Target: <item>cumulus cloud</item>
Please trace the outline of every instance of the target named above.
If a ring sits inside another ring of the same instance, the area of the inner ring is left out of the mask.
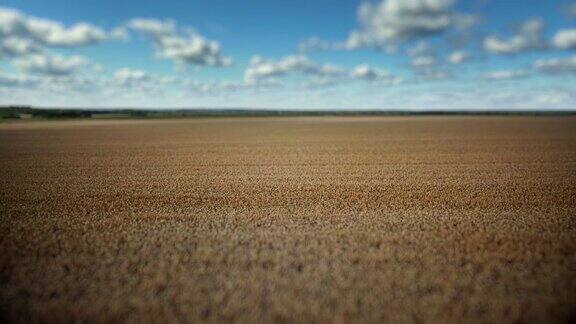
[[[426,56],[431,56],[435,55],[435,52],[433,47],[428,43],[423,41],[418,41],[415,45],[410,47],[406,50],[406,54],[411,57]]]
[[[0,58],[5,57],[15,57],[22,56],[34,53],[38,53],[42,50],[39,46],[30,40],[16,37],[8,37],[0,40]]]
[[[54,24],[53,22],[44,20],[28,21],[33,36],[41,42],[51,46],[64,46],[62,47],[85,45],[100,42],[106,38],[106,34],[99,28],[87,23],[79,23],[74,25],[69,28],[65,28],[58,24]]]
[[[122,98],[132,100],[146,98],[161,99],[168,95],[173,95],[184,90],[185,86],[184,81],[180,76],[166,75],[157,75],[144,70],[125,67],[118,69],[110,76],[103,78],[100,82],[102,91],[112,97],[117,98]]]
[[[47,74],[42,71],[42,73],[36,73],[0,74],[0,91],[12,89],[24,90],[23,94],[26,93],[30,94],[34,93],[51,94],[56,94],[63,95],[63,98],[69,98],[68,95],[77,94],[82,96],[98,92],[102,85],[99,78],[88,74],[78,74],[74,73],[68,74]]]
[[[410,64],[415,68],[418,69],[425,69],[433,67],[437,62],[436,58],[433,56],[419,56],[421,57],[416,57],[412,59]]]
[[[520,79],[524,78],[528,76],[528,72],[521,70],[504,70],[502,71],[495,71],[487,73],[486,72],[483,76],[484,79],[489,80],[496,81],[501,80],[505,80]]]
[[[391,74],[387,71],[376,67],[370,66],[366,64],[362,64],[355,67],[350,71],[349,75],[351,79],[356,80],[361,80],[377,84],[392,85],[397,85],[403,82],[402,78],[395,76]]]
[[[69,74],[67,75],[42,75],[39,79],[40,81],[39,88],[51,92],[57,92],[65,94],[70,94],[74,93],[81,94],[92,94],[100,91],[104,81],[100,78],[93,75],[81,74]]]
[[[301,55],[295,55],[286,57],[277,61],[266,60],[259,57],[254,58],[247,69],[245,75],[245,82],[279,82],[276,78],[285,76],[291,73],[297,73],[311,77],[300,84],[302,88],[309,89],[317,89],[324,88],[352,81],[365,81],[373,83],[392,85],[398,84],[402,82],[400,78],[390,74],[385,70],[365,64],[358,65],[351,69],[347,70],[332,65],[315,63],[311,61],[306,57]]]
[[[568,58],[541,59],[536,61],[533,65],[534,68],[539,71],[549,73],[556,73],[560,74],[565,73],[576,73],[576,55]]]
[[[544,25],[541,19],[535,19],[528,20],[521,24],[516,35],[506,39],[503,39],[493,35],[486,37],[483,44],[486,51],[493,54],[516,54],[533,50],[542,49],[546,47],[546,46],[542,39],[542,32]]]
[[[38,81],[34,78],[26,75],[18,74],[0,74],[0,87],[16,87],[29,86],[34,84]]]
[[[467,52],[463,51],[456,51],[454,52],[453,52],[448,56],[447,61],[452,64],[461,64],[469,60],[470,59],[470,55]]]
[[[556,92],[547,93],[539,95],[536,99],[537,102],[544,105],[559,105],[573,102],[574,96],[569,93],[556,91]]]
[[[576,49],[576,29],[565,29],[563,30],[559,30],[555,35],[553,38],[552,43],[556,48],[563,49],[563,50],[570,49]]]
[[[298,73],[310,75],[323,76],[337,75],[342,73],[342,69],[336,66],[327,64],[320,64],[312,61],[303,55],[291,55],[276,61],[262,58],[258,56],[253,57],[249,65],[246,69],[244,74],[246,80],[257,80],[284,76],[291,73]]]
[[[337,78],[325,77],[319,77],[321,78],[317,78],[303,82],[302,84],[302,88],[309,90],[323,89],[334,86],[340,83],[342,81],[341,80]]]
[[[30,73],[52,76],[61,76],[70,75],[89,65],[89,61],[85,58],[81,56],[75,56],[65,57],[57,55],[35,54],[16,58],[13,62],[16,67],[21,70]]]
[[[373,81],[386,80],[390,78],[390,74],[386,71],[378,68],[375,68],[365,64],[354,67],[350,73],[350,76],[354,79],[360,79],[364,80]]]
[[[275,88],[283,85],[280,81],[272,79],[266,80],[245,80],[237,81],[233,80],[217,81],[206,81],[192,80],[186,79],[188,80],[182,80],[178,83],[186,89],[193,92],[204,94],[213,94],[211,95],[228,93],[243,90],[257,90]]]
[[[163,20],[165,21],[154,19],[135,18],[128,22],[128,26],[133,29],[142,32],[149,34],[155,38],[159,38],[173,36],[176,32],[176,25],[174,21],[170,20]]]
[[[472,22],[473,17],[466,15],[458,14],[453,11],[453,0],[383,0],[379,4],[363,3],[358,10],[358,16],[361,26],[360,30],[371,38],[381,40],[402,40],[437,34],[444,32],[451,28],[458,26],[463,26]]]
[[[410,65],[413,69],[416,75],[412,78],[405,81],[408,83],[419,83],[433,81],[439,81],[451,79],[455,76],[453,74],[445,70],[445,66],[444,62],[439,60],[437,56],[433,55],[427,55],[414,57],[410,60]]]
[[[413,40],[423,37],[441,34],[452,29],[465,29],[475,24],[477,20],[473,15],[459,13],[454,11],[454,0],[383,0],[378,3],[365,2],[359,6],[357,15],[359,24],[359,28],[351,32],[345,42],[329,42],[314,38],[308,40],[301,45],[301,50],[320,49],[345,49],[350,50],[364,48],[373,48],[393,52],[395,43],[402,41]]]
[[[98,43],[104,40],[114,38],[115,36],[89,23],[81,22],[68,26],[56,21],[30,16],[14,9],[0,7],[0,58],[8,58],[16,68],[23,72],[36,75],[38,83],[42,84],[43,80],[40,76],[47,78],[57,78],[59,79],[43,82],[54,85],[58,82],[69,82],[65,79],[88,67],[97,67],[82,56],[67,56],[53,55],[46,52],[48,47],[63,47],[67,48],[83,46]],[[4,85],[8,84],[5,79]]]
[[[360,32],[353,31],[345,41],[338,41],[334,42],[323,40],[317,37],[310,38],[304,41],[299,44],[299,52],[307,52],[313,50],[341,50],[348,51],[366,48],[377,50],[389,54],[395,54],[398,50],[397,44],[389,44],[377,41],[368,37]]]
[[[423,82],[440,81],[448,80],[454,78],[454,75],[446,71],[441,70],[437,70],[431,69],[433,70],[428,70],[418,71],[418,75],[414,78],[411,80],[407,80],[411,83],[415,83],[415,84]]]
[[[129,38],[127,29],[124,27],[116,27],[110,32],[110,36],[112,39],[121,40],[126,40]]]
[[[527,49],[528,47],[524,39],[520,36],[516,36],[512,38],[507,40],[503,40],[498,38],[494,36],[488,36],[484,41],[484,46],[485,50],[491,53],[504,54],[512,54],[521,52]]]
[[[183,63],[200,66],[226,66],[231,64],[231,59],[222,55],[219,43],[215,41],[208,40],[195,32],[188,30],[184,33],[179,33],[175,22],[168,20],[163,20],[136,18],[128,22],[128,28],[145,34],[151,38],[154,44],[157,56],[161,58],[169,59],[179,64]]]
[[[110,37],[104,30],[91,24],[83,22],[77,23],[67,27],[61,23],[56,21],[25,15],[20,11],[8,8],[0,8],[0,38],[17,38],[29,40],[45,46],[66,47],[71,47],[92,44],[100,42]]]
[[[125,68],[117,70],[114,74],[113,78],[116,83],[123,85],[133,85],[141,83],[150,80],[150,75],[146,72],[142,70]]]
[[[245,72],[245,82],[277,81],[278,78],[294,73],[300,74],[312,77],[312,78],[301,83],[302,87],[308,89],[315,89],[329,87],[337,84],[354,80],[365,81],[383,84],[397,84],[401,82],[400,78],[394,76],[382,69],[364,64],[359,65],[349,70],[344,69],[333,65],[316,63],[302,55],[288,56],[276,61],[264,59],[260,57],[254,57]]]

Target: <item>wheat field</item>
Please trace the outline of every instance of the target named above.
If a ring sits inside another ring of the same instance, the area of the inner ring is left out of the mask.
[[[9,322],[313,322],[440,322],[568,322],[576,320],[576,117],[263,117],[259,118],[200,118],[194,119],[13,122],[0,125],[0,321]]]

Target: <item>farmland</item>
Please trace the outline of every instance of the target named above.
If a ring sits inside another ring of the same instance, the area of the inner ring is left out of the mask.
[[[529,322],[568,321],[576,319],[576,117],[419,116],[413,117],[265,117],[7,122],[0,125],[0,320],[20,322],[122,321],[241,322],[455,322]]]

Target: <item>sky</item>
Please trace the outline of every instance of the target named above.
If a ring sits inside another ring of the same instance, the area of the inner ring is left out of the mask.
[[[270,109],[482,110],[576,110],[576,0],[381,0],[365,1],[343,0],[221,0],[199,1],[166,0],[162,1],[92,0],[3,0],[0,6],[0,105],[20,104],[48,107],[113,108],[237,108]]]

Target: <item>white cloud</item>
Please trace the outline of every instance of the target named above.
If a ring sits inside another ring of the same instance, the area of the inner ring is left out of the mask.
[[[117,40],[128,40],[128,38],[129,38],[127,29],[124,27],[115,27],[110,33],[110,37]]]
[[[561,92],[557,91],[555,92],[547,93],[539,95],[536,99],[536,100],[539,104],[548,105],[560,105],[573,102],[573,96],[566,92]]]
[[[176,32],[176,27],[175,23],[171,20],[167,20],[163,21],[155,19],[137,18],[128,21],[128,26],[133,29],[142,32],[150,34],[153,38],[160,38],[166,36],[173,36]]]
[[[411,60],[411,65],[415,68],[420,69],[424,69],[433,67],[437,62],[436,58],[432,56],[422,56],[420,57],[416,57]]]
[[[173,21],[164,20],[136,18],[131,20],[128,24],[129,28],[147,35],[153,40],[157,56],[161,58],[170,59],[179,64],[186,63],[186,64],[202,66],[226,66],[232,63],[231,59],[222,55],[219,43],[215,41],[208,40],[196,33],[190,30],[183,34],[178,33],[176,25]]]
[[[122,85],[132,85],[144,82],[150,80],[150,77],[148,73],[142,70],[132,69],[127,68],[123,68],[118,70],[114,73],[114,81]]]
[[[269,80],[253,80],[231,81],[232,80],[224,81],[214,81],[210,82],[194,80],[182,80],[180,83],[184,88],[198,93],[207,94],[221,94],[243,90],[255,90],[275,88],[282,84],[277,80],[271,79]]]
[[[353,31],[345,41],[341,42],[331,42],[315,37],[310,38],[304,41],[299,44],[299,52],[307,52],[313,50],[340,50],[349,51],[365,48],[374,49],[389,54],[395,54],[398,50],[398,46],[395,44],[389,44],[377,41],[368,37],[364,34],[356,31]]]
[[[524,22],[520,27],[517,34],[507,39],[503,39],[492,35],[485,38],[483,43],[485,51],[495,54],[516,54],[532,50],[542,49],[546,47],[542,39],[541,33],[544,26],[542,20],[538,19],[531,19]]]
[[[370,66],[366,64],[362,64],[357,66],[350,71],[349,75],[351,79],[356,80],[362,80],[376,84],[381,85],[398,85],[404,82],[402,78],[395,76],[391,74],[387,71],[379,68]]]
[[[451,79],[455,76],[444,69],[445,66],[443,61],[439,61],[439,59],[434,55],[428,55],[426,56],[421,56],[415,57],[411,59],[410,64],[413,69],[415,73],[415,76],[407,80],[406,79],[406,83],[412,83],[416,84],[426,82],[435,81],[439,81]]]
[[[127,91],[132,93],[151,94],[163,94],[171,91],[180,90],[189,85],[188,81],[177,76],[167,75],[156,75],[140,69],[122,68],[115,71],[111,78],[105,79],[104,83],[110,93],[114,93],[116,95],[121,95],[121,92]],[[117,91],[119,87],[121,90]]]
[[[91,63],[85,58],[77,55],[67,56],[53,55],[45,51],[47,47],[75,47],[98,43],[114,36],[91,24],[82,22],[67,26],[59,22],[27,15],[14,9],[0,7],[0,57],[11,59],[11,63],[20,71],[34,75],[35,84],[46,88],[55,89],[59,87],[69,89],[86,82],[79,82],[87,77],[76,75],[90,68],[94,69],[98,67]],[[17,79],[12,78],[14,84],[20,84],[23,77],[19,75]],[[8,82],[6,78],[3,83],[5,86]],[[31,80],[31,77],[26,76],[27,80]]]
[[[14,57],[26,55],[33,53],[37,53],[41,51],[40,47],[31,41],[30,40],[16,37],[9,37],[2,39],[0,37],[0,58],[4,56],[10,57]]]
[[[497,71],[486,73],[483,76],[484,79],[489,80],[497,81],[498,80],[504,80],[519,79],[524,78],[528,76],[528,74],[526,71],[518,70],[504,70],[502,71]]]
[[[56,92],[64,94],[70,94],[74,93],[79,94],[89,94],[99,92],[103,84],[103,80],[93,75],[68,74],[66,75],[43,75],[39,77],[40,82],[39,87],[43,90],[54,93]]]
[[[69,27],[64,26],[62,23],[55,21],[26,15],[17,10],[6,8],[0,8],[0,38],[15,37],[30,40],[42,45],[60,47],[70,47],[86,45],[101,42],[109,37],[105,31],[100,28],[88,23],[83,22],[77,23]]]
[[[369,65],[364,64],[355,67],[350,73],[350,76],[355,79],[361,79],[373,81],[374,80],[382,80],[386,79],[390,77],[389,73],[387,71],[369,66]]]
[[[576,73],[576,56],[571,56],[573,57],[567,58],[543,59],[537,60],[533,66],[536,70],[549,73]]]
[[[13,61],[14,65],[21,70],[30,73],[57,76],[71,75],[77,72],[81,69],[88,66],[89,64],[88,60],[80,56],[65,57],[57,55],[35,54],[17,58]]]
[[[337,85],[341,80],[336,78],[326,77],[319,77],[321,78],[317,78],[310,80],[306,81],[302,84],[302,88],[310,90],[318,89],[322,89]]]
[[[367,2],[360,5],[358,9],[358,16],[359,28],[352,31],[344,42],[330,42],[315,38],[309,39],[300,45],[300,49],[304,51],[314,49],[335,49],[352,50],[364,48],[372,48],[391,53],[395,52],[395,43],[443,33],[452,29],[464,29],[476,24],[477,18],[471,15],[458,13],[453,10],[454,0],[383,0],[376,4]]]
[[[29,86],[34,84],[38,81],[37,80],[29,76],[21,74],[0,74],[0,87],[14,87]]]
[[[453,52],[448,56],[447,61],[452,64],[460,64],[465,62],[469,60],[470,59],[470,55],[467,53],[463,51],[457,51]]]
[[[553,38],[552,42],[554,46],[560,49],[576,49],[576,29],[565,29],[563,30],[559,30],[555,35]]]
[[[524,38],[520,36],[514,36],[513,38],[505,40],[500,39],[494,36],[488,36],[484,41],[484,46],[485,50],[491,53],[502,54],[513,54],[521,52],[525,50],[529,47]]]
[[[453,0],[383,0],[379,4],[363,3],[358,10],[358,16],[361,26],[361,32],[373,39],[389,41],[390,40],[401,40],[417,38],[423,36],[432,35],[444,32],[451,28],[459,26],[473,17],[454,13],[453,10]]]
[[[284,76],[288,74],[297,72],[303,74],[323,76],[342,74],[342,69],[333,65],[315,63],[303,55],[292,55],[283,58],[277,61],[264,59],[257,56],[253,58],[245,71],[245,80],[256,80]]]
[[[423,41],[418,41],[414,46],[410,47],[406,50],[406,54],[411,57],[426,56],[430,56],[436,54],[433,52],[435,52],[432,46],[428,43]]]
[[[451,79],[455,77],[451,74],[445,71],[439,70],[425,70],[423,71],[419,71],[418,75],[414,78],[412,80],[408,80],[408,82],[418,84],[416,83],[435,81],[441,81]]]
[[[73,94],[81,95],[87,95],[99,91],[102,84],[101,79],[92,75],[86,75],[74,73],[63,74],[58,71],[56,72],[43,70],[39,73],[31,72],[32,74],[21,73],[15,74],[8,74],[0,75],[0,91],[8,89],[8,88],[26,92],[20,92],[23,94],[43,93],[44,95],[57,93],[65,98],[70,98],[69,96]],[[28,100],[26,96],[24,103]],[[46,104],[45,100],[42,104]]]
[[[309,89],[315,89],[322,88],[353,80],[360,80],[378,83],[397,84],[401,82],[400,78],[395,77],[384,70],[364,64],[359,65],[348,71],[336,66],[327,64],[320,64],[309,60],[306,56],[300,55],[288,56],[276,61],[264,59],[260,57],[254,57],[245,72],[245,78],[246,82],[278,81],[277,78],[297,73],[304,75],[314,77],[310,80],[307,80],[301,83],[302,87]]]
[[[60,86],[68,86],[86,83],[78,81],[81,78],[86,79],[86,75],[77,75],[81,72],[88,72],[88,68],[92,68],[93,72],[99,67],[89,62],[86,58],[77,55],[71,56],[52,55],[45,50],[50,47],[61,47],[70,48],[93,44],[119,36],[108,33],[102,29],[86,22],[81,22],[68,26],[56,21],[30,16],[14,9],[0,7],[0,58],[8,58],[15,67],[22,72],[33,74],[39,86],[55,89]]]
[[[47,45],[54,46],[76,46],[96,43],[106,39],[106,34],[99,28],[87,23],[79,23],[74,25],[69,28],[65,28],[62,26],[46,20],[30,20],[29,23],[30,29],[35,38]]]

